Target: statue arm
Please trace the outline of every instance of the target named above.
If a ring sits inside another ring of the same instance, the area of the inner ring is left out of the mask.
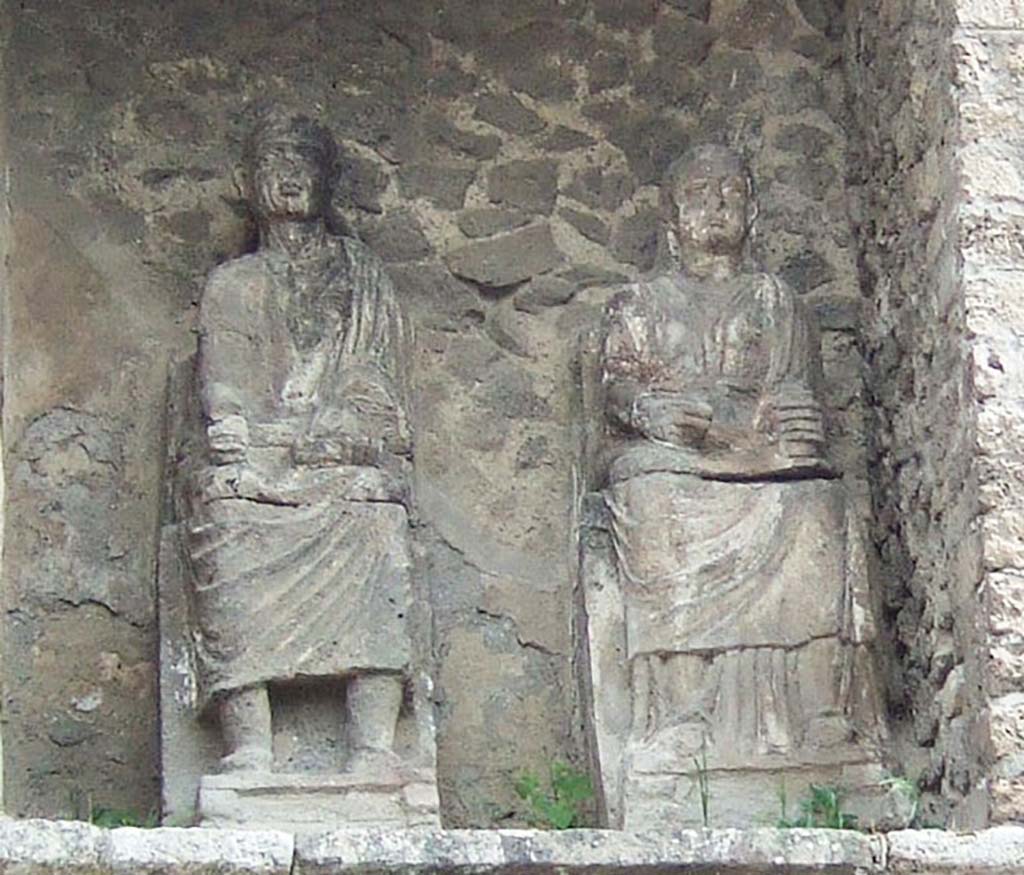
[[[817,395],[821,379],[820,342],[814,325],[793,291],[778,278],[768,278],[763,294],[770,296],[769,304],[776,312],[775,325],[783,326],[775,340],[758,419],[758,428],[774,435],[782,452],[793,460],[820,461],[824,455],[825,442],[823,412]]]
[[[696,447],[702,444],[711,426],[711,407],[702,400],[676,388],[679,382],[678,374],[671,380],[664,379],[651,346],[650,328],[655,315],[644,312],[640,303],[627,293],[613,300],[607,314],[602,376],[606,389],[606,417],[618,430],[660,442],[686,447]],[[671,389],[666,383],[674,384]]]
[[[204,293],[200,319],[198,374],[201,402],[207,425],[207,436],[213,460],[217,464],[228,464],[245,460],[249,443],[248,417],[238,379],[249,371],[247,353],[254,340],[245,334],[243,325],[234,324],[230,312],[225,312],[224,297],[233,290],[224,289],[225,283],[219,271],[211,276]]]

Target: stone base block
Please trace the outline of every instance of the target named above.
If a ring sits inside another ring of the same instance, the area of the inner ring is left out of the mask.
[[[772,771],[708,769],[702,776],[697,770],[655,774],[636,774],[627,776],[624,788],[624,830],[698,828],[707,826],[718,828],[752,828],[777,826],[783,818],[793,821],[801,815],[801,802],[810,797],[811,784],[840,791],[840,811],[855,816],[858,828],[874,830],[891,830],[905,827],[913,814],[913,799],[901,799],[898,791],[881,783],[887,773],[875,763],[842,766],[790,768]],[[706,782],[707,824],[704,823],[701,778]]]
[[[439,802],[434,771],[426,769],[405,771],[402,780],[383,780],[366,775],[330,774],[243,773],[204,776],[200,782],[198,800],[199,824],[206,827],[266,830],[270,828],[303,833],[321,830],[376,826],[403,828],[440,827]]]

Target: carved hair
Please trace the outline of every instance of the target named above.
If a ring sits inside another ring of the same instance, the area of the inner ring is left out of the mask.
[[[254,169],[257,160],[264,150],[273,145],[291,145],[311,154],[327,176],[333,175],[337,159],[337,149],[335,141],[329,130],[305,114],[275,108],[263,113],[248,139],[246,150],[246,162],[250,171]]]

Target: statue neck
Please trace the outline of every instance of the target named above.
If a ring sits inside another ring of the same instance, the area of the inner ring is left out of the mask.
[[[741,252],[716,253],[694,250],[688,250],[684,247],[680,260],[682,265],[687,273],[697,278],[721,281],[729,279],[737,275],[740,271],[742,261]]]
[[[326,228],[322,219],[318,217],[310,220],[265,220],[260,227],[261,247],[286,254],[292,258],[315,253],[321,249],[326,239]]]

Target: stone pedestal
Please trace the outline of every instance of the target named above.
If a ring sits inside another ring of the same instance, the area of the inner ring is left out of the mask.
[[[322,824],[333,823],[348,827],[383,826],[397,829],[440,826],[438,796],[434,771],[430,769],[407,769],[397,773],[380,776],[353,773],[333,774],[300,774],[260,773],[208,775],[200,779],[198,795],[198,818],[201,826],[222,828],[273,829],[306,832],[322,829]]]

